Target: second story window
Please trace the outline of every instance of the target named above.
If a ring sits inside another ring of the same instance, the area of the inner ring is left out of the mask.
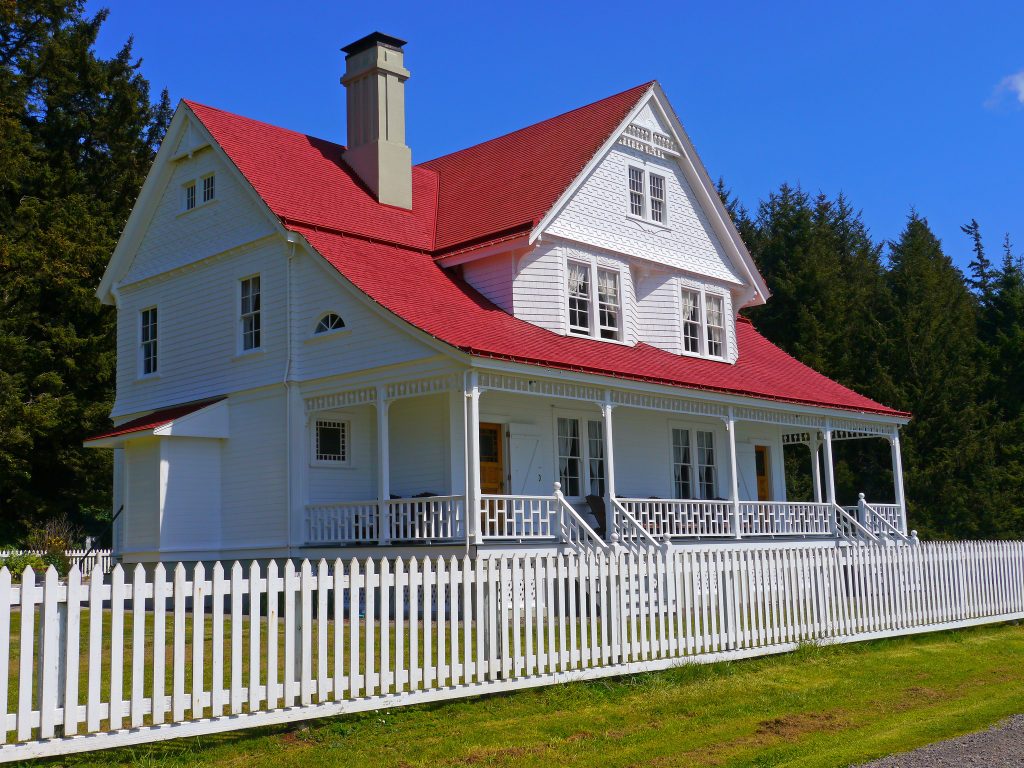
[[[723,295],[695,288],[683,288],[681,292],[682,303],[682,345],[684,353],[722,359],[726,356],[725,304]]]
[[[143,310],[140,314],[140,368],[142,375],[151,375],[156,373],[158,369],[158,349],[157,345],[158,323],[157,307],[152,307]]]
[[[644,174],[643,170],[630,166],[629,173],[630,213],[635,216],[641,217],[645,216]]]
[[[568,261],[568,296],[569,326],[570,332],[590,335],[590,265],[578,262]]]
[[[628,172],[629,198],[629,212],[631,216],[663,225],[667,223],[667,189],[665,176],[653,173],[648,173],[644,169],[629,165]]]
[[[215,199],[215,174],[210,174],[202,179],[203,190],[202,193],[202,201],[205,203]]]
[[[567,263],[568,329],[571,334],[590,336],[610,340],[621,340],[623,336],[623,314],[620,272],[615,268],[599,267],[593,260],[583,261],[569,259]]]
[[[184,208],[186,211],[194,209],[196,206],[196,183],[193,181],[186,184],[184,188]]]
[[[240,316],[241,348],[243,352],[261,348],[261,298],[260,275],[254,275],[240,281]]]

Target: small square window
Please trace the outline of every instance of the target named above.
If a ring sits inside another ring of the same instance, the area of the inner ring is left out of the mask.
[[[196,186],[195,182],[190,182],[185,185],[185,210],[193,210],[196,206]]]
[[[202,201],[205,203],[214,199],[215,195],[215,176],[212,174],[202,179],[203,185]]]
[[[348,464],[348,451],[349,423],[345,421],[325,420],[316,420],[314,454],[317,463]]]

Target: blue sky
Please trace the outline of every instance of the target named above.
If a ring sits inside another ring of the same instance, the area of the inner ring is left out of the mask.
[[[376,29],[406,39],[408,139],[416,163],[467,146],[652,79],[660,80],[713,178],[721,175],[749,208],[784,181],[833,195],[841,191],[861,210],[876,240],[897,237],[912,206],[927,218],[958,265],[967,266],[968,243],[958,226],[977,217],[994,257],[1007,230],[1024,253],[1024,2],[690,3],[516,2],[503,7],[486,3],[221,2],[178,6],[126,0],[89,1],[86,7],[112,10],[100,39],[101,54],[112,54],[130,34],[153,88],[167,87],[173,99],[188,98],[332,140],[345,141],[341,46]]]

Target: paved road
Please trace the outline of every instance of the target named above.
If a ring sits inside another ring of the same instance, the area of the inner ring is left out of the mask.
[[[1024,768],[1024,715],[1016,715],[984,731],[937,743],[913,751],[892,756],[864,764],[862,768]]]

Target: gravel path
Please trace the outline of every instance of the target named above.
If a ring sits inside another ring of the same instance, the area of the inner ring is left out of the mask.
[[[984,731],[937,743],[908,752],[863,764],[862,768],[1024,768],[1024,715],[1018,715],[1001,722]]]

